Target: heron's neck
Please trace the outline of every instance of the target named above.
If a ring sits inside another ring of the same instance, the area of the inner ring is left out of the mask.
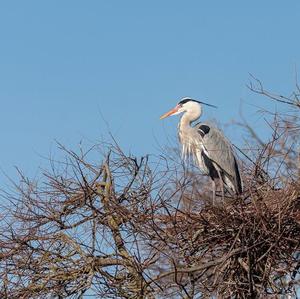
[[[191,128],[191,123],[195,121],[200,118],[201,114],[202,113],[185,112],[182,116],[180,120],[180,127],[182,130]]]

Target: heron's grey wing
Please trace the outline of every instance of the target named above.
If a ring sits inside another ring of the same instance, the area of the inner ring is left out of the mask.
[[[195,126],[197,129],[202,139],[204,148],[205,148],[207,156],[214,162],[226,173],[231,177],[237,190],[241,189],[241,181],[237,162],[231,145],[222,132],[218,129],[208,124],[201,123]]]

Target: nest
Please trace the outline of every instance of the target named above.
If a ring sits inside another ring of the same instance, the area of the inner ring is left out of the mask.
[[[281,190],[264,189],[251,191],[246,197],[229,200],[221,200],[216,206],[208,202],[196,213],[188,209],[181,209],[172,214],[169,207],[169,216],[159,220],[163,228],[160,232],[159,239],[152,240],[156,247],[164,248],[164,253],[173,263],[172,269],[158,276],[157,280],[166,279],[175,281],[178,287],[185,290],[187,294],[200,294],[208,296],[214,294],[222,298],[251,298],[288,294],[294,294],[298,281],[300,233],[300,210],[299,185],[293,184]],[[166,262],[163,257],[161,263]]]

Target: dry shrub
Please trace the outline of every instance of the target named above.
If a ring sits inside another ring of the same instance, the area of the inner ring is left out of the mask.
[[[299,163],[298,139],[299,131],[299,119],[294,115],[275,115],[272,135],[267,143],[257,137],[248,125],[243,124],[252,135],[251,144],[255,144],[259,151],[242,151],[242,174],[244,182],[244,193],[238,198],[220,198],[212,205],[209,181],[194,169],[187,169],[174,152],[167,152],[159,157],[146,157],[139,159],[124,154],[116,144],[108,145],[101,144],[86,152],[75,153],[61,146],[67,159],[60,161],[51,161],[51,170],[44,172],[39,182],[27,178],[20,172],[21,180],[11,192],[2,191],[0,239],[0,298],[80,298],[91,296],[102,298],[253,298],[297,296],[300,240]],[[268,94],[258,82],[258,87],[250,86],[255,92],[269,96],[273,100],[286,101],[298,113],[299,104],[297,92],[290,98]],[[99,163],[90,162],[98,160],[104,148],[107,153]]]

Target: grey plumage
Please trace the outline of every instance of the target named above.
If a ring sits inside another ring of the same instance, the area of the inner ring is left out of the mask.
[[[223,182],[231,189],[237,193],[242,193],[242,184],[238,166],[236,158],[234,152],[230,143],[218,128],[213,127],[208,124],[199,123],[193,128],[197,129],[200,135],[203,131],[200,128],[204,126],[209,128],[209,131],[201,136],[203,144],[203,148],[202,150],[208,157],[212,163],[216,170],[218,170],[222,177]],[[208,175],[213,176],[215,172],[207,168]]]

